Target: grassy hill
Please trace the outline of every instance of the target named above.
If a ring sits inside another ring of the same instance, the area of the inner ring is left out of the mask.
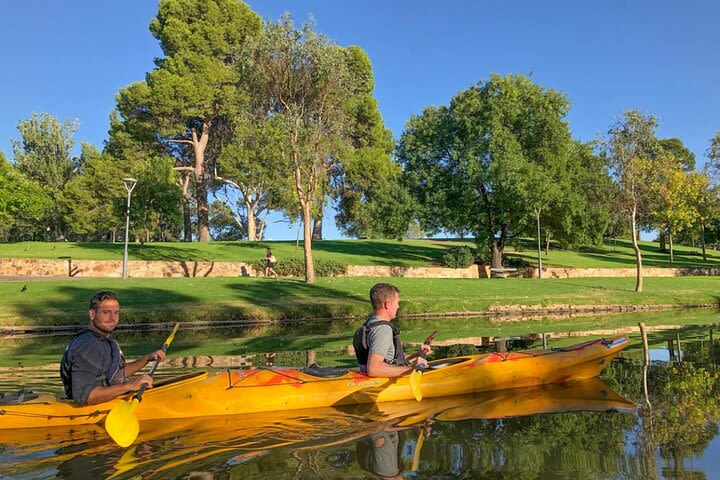
[[[326,240],[313,242],[314,258],[332,260],[351,265],[373,265],[428,266],[438,262],[444,251],[450,246],[463,245],[473,246],[473,240],[441,239],[422,240]],[[297,248],[294,241],[252,242],[169,243],[131,244],[129,248],[130,260],[238,261],[251,262],[264,258],[266,247],[271,247],[275,256],[281,261],[292,257],[303,258],[302,244]],[[92,260],[122,260],[123,243],[66,243],[19,242],[0,244],[0,258],[33,258],[54,259],[64,257]],[[629,240],[619,240],[600,247],[584,248],[578,251],[551,249],[548,256],[543,253],[543,266],[586,268],[599,267],[632,267],[635,263],[635,257]],[[703,263],[699,248],[676,246],[674,264],[670,264],[667,253],[660,252],[657,243],[641,242],[644,266],[653,267],[687,267],[720,266],[720,252],[708,249],[708,261]],[[506,254],[524,257],[530,264],[536,264],[537,254],[530,241],[524,241],[521,248],[506,248]],[[480,250],[480,256],[487,257],[487,252]]]

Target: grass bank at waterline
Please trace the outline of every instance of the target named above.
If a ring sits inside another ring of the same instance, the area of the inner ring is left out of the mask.
[[[693,340],[709,340],[709,327],[701,331],[696,326],[717,324],[720,319],[717,309],[696,309],[685,311],[673,311],[555,319],[543,319],[496,323],[487,318],[419,319],[397,321],[404,341],[411,344],[422,342],[432,330],[438,330],[435,344],[436,356],[460,355],[472,350],[447,350],[454,348],[446,345],[485,345],[492,338],[526,338],[535,334],[533,345],[543,345],[537,334],[546,333],[549,347],[560,347],[576,343],[584,339],[625,335],[633,340],[628,352],[643,348],[639,337],[638,322],[644,322],[648,328],[650,344],[661,344],[675,338],[675,333],[668,333],[667,328],[692,328],[694,333]],[[276,364],[299,366],[306,362],[305,350],[314,350],[317,354],[317,360],[321,365],[337,364],[349,367],[354,365],[354,357],[347,352],[354,332],[362,320],[284,325],[275,324],[245,328],[218,328],[196,329],[185,327],[180,329],[169,351],[169,357],[177,362],[184,358],[183,365],[223,367],[229,359],[235,367],[239,356],[258,355],[253,360],[257,366],[265,363],[264,353],[277,352]],[[71,337],[70,333],[62,335],[11,337],[0,337],[0,384],[4,373],[14,379],[19,373],[11,367],[46,366],[55,373],[64,349]],[[166,337],[167,331],[134,332],[118,331],[115,335],[120,342],[127,357],[133,359],[157,348]],[[530,342],[521,348],[531,347]]]
[[[649,278],[645,279],[645,292],[634,293],[635,280],[631,278],[535,279],[397,279],[362,278],[322,278],[310,286],[298,280],[254,278],[183,278],[161,279],[86,279],[22,282],[0,282],[0,326],[65,325],[86,322],[88,300],[96,291],[108,289],[118,292],[124,309],[123,316],[126,323],[260,319],[268,320],[362,316],[369,312],[368,291],[378,281],[390,281],[401,289],[401,314],[464,312],[482,312],[522,305],[550,307],[561,305],[717,305],[720,301],[720,280],[710,277]]]
[[[336,261],[348,265],[391,266],[428,266],[437,263],[448,247],[463,245],[474,246],[474,240],[442,239],[423,240],[333,240],[313,241],[313,254],[316,259]],[[303,257],[302,243],[298,248],[293,241],[182,243],[149,243],[144,245],[134,244],[129,245],[129,260],[197,261],[236,261],[249,263],[263,259],[265,255],[265,247],[271,247],[279,261]],[[64,242],[54,243],[32,242],[0,243],[0,258],[26,258],[47,259],[70,258],[78,260],[121,260],[124,244],[94,242],[82,243]],[[543,263],[546,267],[595,268],[631,267],[635,265],[635,256],[630,240],[610,240],[606,245],[599,247],[585,247],[578,251],[551,249],[547,255],[543,253]],[[720,252],[708,248],[706,263],[702,259],[699,247],[675,246],[675,262],[670,264],[668,253],[659,251],[658,243],[644,241],[640,242],[643,258],[643,264],[647,267],[720,267]],[[536,264],[537,256],[533,240],[517,240],[506,248],[506,254],[514,256],[521,256],[531,264]],[[488,252],[482,250],[477,253],[484,258],[488,258]]]

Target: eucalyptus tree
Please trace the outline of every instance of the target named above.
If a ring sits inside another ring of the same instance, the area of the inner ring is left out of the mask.
[[[540,87],[521,75],[491,76],[488,80],[461,92],[452,99],[449,106],[427,107],[421,115],[411,117],[399,142],[397,156],[409,178],[408,183],[421,209],[420,215],[423,228],[430,230],[471,231],[477,239],[486,239],[493,267],[501,267],[503,251],[509,239],[521,232],[535,212],[550,204],[572,184],[566,180],[567,165],[574,157],[570,155],[572,144],[569,128],[565,119],[569,106],[564,95],[554,90]]]
[[[253,241],[262,239],[267,216],[272,208],[280,208],[293,202],[288,198],[292,186],[291,173],[282,158],[287,154],[283,150],[283,132],[279,117],[267,116],[264,112],[248,109],[246,113],[235,125],[230,142],[224,145],[218,160],[217,179],[222,182],[215,191],[216,197],[222,198],[225,206],[229,209],[239,227],[243,229],[248,240]]]
[[[260,37],[240,67],[248,76],[251,91],[260,92],[269,116],[276,117],[281,124],[284,135],[283,156],[292,179],[296,210],[300,212],[304,229],[305,280],[309,283],[314,282],[315,276],[312,255],[312,222],[314,211],[326,192],[331,170],[339,160],[337,154],[348,146],[346,96],[353,83],[343,50],[318,33],[307,23],[297,30],[287,15],[276,23],[268,23]]]
[[[142,242],[150,239],[173,240],[178,239],[181,228],[188,234],[190,226],[186,225],[182,228],[182,215],[183,195],[177,186],[178,176],[174,169],[178,158],[169,154],[163,144],[157,142],[153,131],[136,118],[121,120],[115,112],[111,115],[109,137],[102,155],[111,159],[112,167],[123,173],[116,180],[129,176],[139,180],[133,192],[131,215],[131,230]],[[117,218],[124,219],[125,212],[126,191],[120,182],[120,196],[115,200],[114,211]],[[118,105],[121,111],[131,108],[125,102],[131,101],[126,97],[120,96]]]
[[[335,173],[333,195],[337,200],[337,214],[335,218],[340,229],[349,236],[359,236],[400,238],[407,230],[412,212],[411,199],[401,181],[401,167],[392,160],[393,142],[391,131],[385,127],[377,102],[372,93],[375,85],[371,61],[360,47],[352,46],[345,50],[348,66],[355,81],[354,88],[348,92],[349,132],[350,148],[341,153],[343,161],[339,164]]]
[[[712,139],[710,139],[710,143],[708,148],[706,152],[706,155],[709,161],[708,164],[708,170],[711,174],[714,181],[720,180],[720,130],[715,133]]]
[[[65,220],[74,234],[93,239],[100,239],[107,236],[114,242],[117,229],[121,228],[124,224],[123,218],[116,210],[117,203],[125,199],[126,193],[122,178],[128,176],[130,172],[124,172],[120,163],[106,153],[101,153],[94,145],[83,143],[81,152],[78,173],[66,185],[62,194],[61,199],[66,211]]]
[[[62,192],[65,186],[76,173],[79,159],[72,157],[72,149],[74,145],[73,137],[78,127],[78,122],[67,120],[61,122],[48,113],[33,113],[30,118],[22,120],[18,123],[17,128],[20,134],[20,140],[11,141],[13,152],[14,162],[19,171],[42,186],[53,200],[53,205],[46,220],[47,232],[56,240],[65,239],[68,233],[67,226],[64,219],[65,213],[61,200]]]
[[[26,238],[32,238],[32,234],[40,232],[43,222],[47,217],[52,207],[53,199],[47,190],[40,183],[29,178],[6,160],[4,153],[0,151],[0,239],[6,241],[18,240]]]
[[[662,150],[656,136],[657,122],[656,117],[637,111],[625,111],[623,118],[617,120],[610,128],[604,143],[604,151],[614,178],[619,188],[619,195],[621,199],[621,207],[629,214],[631,226],[631,239],[636,259],[636,291],[641,292],[643,288],[642,265],[642,255],[638,244],[639,226],[643,217],[647,217],[651,210],[653,186],[656,182],[656,165],[654,161]]]
[[[665,153],[658,158],[655,167],[655,175],[658,180],[652,193],[654,198],[652,216],[653,222],[659,230],[666,233],[669,244],[669,257],[670,263],[674,263],[674,254],[673,239],[680,233],[693,227],[702,216],[699,210],[707,183],[704,175],[692,172],[688,173],[684,171],[682,165],[676,161],[673,155]]]
[[[197,231],[199,241],[209,241],[208,193],[214,183],[215,163],[220,152],[222,139],[231,120],[241,110],[242,96],[238,94],[239,70],[235,68],[233,60],[237,57],[247,38],[258,35],[261,30],[261,19],[246,4],[236,0],[160,0],[158,14],[150,23],[150,32],[159,40],[164,56],[155,60],[156,68],[147,74],[145,82],[131,85],[120,91],[118,103],[132,108],[118,108],[124,119],[136,119],[163,142],[182,145],[180,149],[167,148],[176,158],[175,170],[181,174],[181,185],[186,196],[191,195],[189,188],[194,185],[193,195],[197,209]]]

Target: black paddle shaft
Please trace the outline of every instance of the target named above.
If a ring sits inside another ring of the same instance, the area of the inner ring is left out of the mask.
[[[422,345],[426,345],[430,346],[430,345],[434,339],[438,332],[437,331],[433,331],[425,340]],[[422,358],[426,358],[426,354],[425,351],[420,348],[418,355]]]
[[[438,332],[437,331],[433,331],[425,340],[422,345],[427,345],[429,346],[434,339]],[[420,348],[418,354],[419,357],[424,358],[427,356],[425,352],[422,348]],[[421,371],[425,369],[420,365],[419,365],[414,368]]]
[[[142,393],[147,389],[148,384],[144,383],[138,390],[134,397],[138,399],[138,401],[142,401]],[[158,358],[153,365],[148,373],[149,377],[153,375],[161,360]],[[162,348],[163,352],[167,352],[169,345],[165,343]]]

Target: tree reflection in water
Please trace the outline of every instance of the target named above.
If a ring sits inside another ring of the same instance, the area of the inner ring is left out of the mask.
[[[494,478],[520,479],[553,478],[582,479],[609,478],[636,479],[671,478],[706,478],[705,460],[718,454],[712,440],[717,437],[720,418],[719,382],[707,329],[684,329],[680,333],[682,345],[678,350],[674,332],[654,336],[652,344],[665,348],[673,341],[673,355],[664,351],[670,362],[652,361],[648,374],[650,408],[644,402],[641,349],[633,348],[606,368],[601,382],[570,386],[560,385],[476,395],[312,411],[275,413],[241,417],[190,419],[178,422],[144,422],[138,442],[128,450],[118,449],[107,440],[101,427],[10,432],[0,433],[0,478],[150,478],[337,479],[390,477],[396,472],[406,478]],[[429,433],[417,450],[420,428]],[[412,472],[413,458],[419,459],[417,471]],[[385,448],[392,451],[373,452],[373,447]]]

